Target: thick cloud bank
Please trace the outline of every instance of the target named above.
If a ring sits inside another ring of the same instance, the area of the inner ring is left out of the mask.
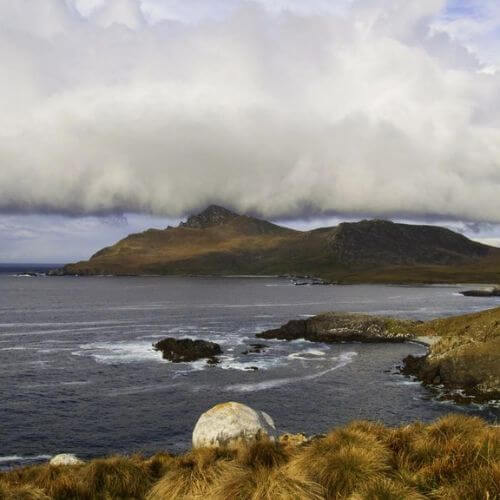
[[[2,62],[0,89],[0,209],[4,213],[51,212],[65,214],[91,214],[127,211],[177,216],[213,202],[271,217],[327,212],[418,215],[433,214],[473,220],[500,222],[500,76],[456,36],[456,19],[444,18],[445,0],[366,0],[338,2],[304,1],[262,2],[214,1],[210,11],[202,1],[107,0],[0,0],[0,54]]]

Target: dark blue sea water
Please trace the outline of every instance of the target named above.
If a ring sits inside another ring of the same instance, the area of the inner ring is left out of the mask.
[[[484,309],[500,304],[499,298],[466,298],[456,293],[463,287],[453,286],[412,287],[384,286],[293,286],[287,279],[259,278],[96,277],[92,278],[14,276],[11,268],[0,274],[0,467],[40,460],[56,453],[68,452],[87,457],[119,452],[181,451],[189,446],[192,430],[199,415],[217,402],[236,400],[270,413],[280,431],[320,433],[356,418],[380,420],[392,426],[415,419],[430,420],[452,411],[474,413],[495,421],[499,409],[437,402],[425,388],[396,373],[394,368],[405,355],[423,353],[424,347],[414,344],[354,344],[323,345],[306,342],[265,341],[269,348],[261,354],[244,354],[257,332],[279,325],[292,318],[306,317],[324,311],[358,311],[422,319]],[[190,364],[173,364],[164,360],[150,345],[166,336],[201,338],[220,343],[224,351],[221,364],[212,368],[203,361]]]

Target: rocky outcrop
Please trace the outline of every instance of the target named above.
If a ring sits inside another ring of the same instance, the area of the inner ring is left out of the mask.
[[[183,227],[199,229],[204,229],[209,227],[223,224],[238,217],[238,215],[226,209],[226,208],[215,205],[211,205],[199,214],[190,216],[186,222],[181,222],[178,227]]]
[[[258,338],[288,340],[303,339],[315,342],[324,342],[329,343],[347,341],[374,342],[403,342],[413,338],[415,329],[419,322],[407,320],[403,320],[359,314],[333,313],[328,313],[302,320],[292,320],[279,328],[270,330],[257,334]]]
[[[276,438],[276,430],[272,418],[267,414],[261,411],[255,410],[243,404],[235,402],[227,402],[215,406],[201,415],[196,424],[193,433],[192,440],[194,448],[206,447],[230,446],[242,440],[247,441],[258,439],[260,437],[266,436],[273,440]]]
[[[162,357],[173,362],[191,362],[201,359],[208,358],[210,364],[217,363],[216,356],[222,354],[222,350],[218,344],[203,340],[166,338],[152,345],[154,349],[162,352]]]
[[[500,400],[500,307],[473,314],[440,318],[428,322],[404,320],[360,314],[326,313],[308,319],[292,320],[279,328],[256,334],[260,338],[287,340],[304,339],[309,341],[330,343],[348,341],[371,342],[402,342],[410,340],[423,343],[429,347],[428,354],[421,357],[409,356],[403,360],[402,373],[416,377],[426,385],[438,387],[443,398],[459,401],[483,401]]]
[[[462,295],[472,297],[500,297],[500,287],[496,286],[498,287],[486,288],[484,289],[468,290],[460,292]]]
[[[402,374],[413,376],[420,380],[425,385],[438,390],[441,399],[450,399],[460,403],[476,402],[480,403],[495,400],[500,400],[500,382],[498,365],[498,355],[493,359],[495,353],[491,353],[491,360],[489,369],[485,371],[484,366],[485,361],[483,357],[475,362],[471,359],[448,357],[444,359],[438,359],[431,354],[419,357],[411,355],[405,358],[401,370]]]
[[[64,454],[59,454],[52,457],[49,463],[49,464],[54,466],[67,465],[79,465],[84,463],[83,461],[78,458],[73,454],[69,454],[63,453]]]
[[[473,401],[481,402],[500,399],[500,307],[471,314],[438,319],[423,323],[418,328],[420,335],[431,335],[439,340],[431,345],[426,356],[419,357],[409,356],[404,359],[403,373],[415,376],[426,385],[436,387],[443,398],[462,402]]]

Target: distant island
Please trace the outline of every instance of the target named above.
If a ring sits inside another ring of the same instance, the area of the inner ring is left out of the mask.
[[[153,229],[130,235],[110,247],[103,248],[86,261],[69,264],[50,273],[56,275],[271,275],[314,276],[331,283],[443,283],[464,282],[487,283],[500,282],[500,249],[476,242],[448,229],[436,226],[402,224],[384,220],[366,220],[306,231],[293,230],[258,218],[237,214],[223,207],[212,205],[197,215],[193,215],[176,227],[169,227],[163,230]]]

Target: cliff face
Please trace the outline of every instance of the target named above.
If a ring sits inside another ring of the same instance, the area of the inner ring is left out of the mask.
[[[360,262],[373,264],[382,263],[394,265],[434,264],[452,264],[470,258],[486,257],[490,251],[489,247],[473,241],[448,229],[434,226],[399,224],[383,220],[365,221],[355,223],[340,223],[332,241],[332,247],[342,262],[356,264]]]
[[[483,401],[500,399],[500,307],[476,313],[433,320],[417,326],[416,331],[418,335],[433,336],[438,336],[440,340],[431,346],[428,355],[421,357],[408,356],[405,360],[404,372],[416,376],[426,384],[440,386],[453,395],[455,399]]]
[[[347,282],[470,281],[493,281],[500,278],[500,250],[477,243],[446,229],[430,226],[416,226],[376,220],[353,223],[343,223],[336,227],[324,228],[304,232],[282,227],[261,219],[239,215],[221,207],[211,206],[199,214],[192,216],[178,227],[161,230],[150,230],[129,236],[112,246],[99,250],[90,260],[68,265],[64,269],[65,274],[258,274],[306,274],[320,276],[330,280]]]

